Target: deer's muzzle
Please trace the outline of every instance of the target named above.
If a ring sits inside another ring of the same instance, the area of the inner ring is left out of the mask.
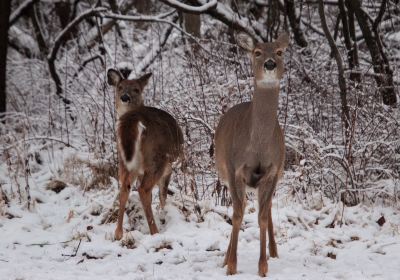
[[[271,59],[268,59],[264,64],[265,71],[266,70],[271,71],[275,69],[277,65],[275,61]]]
[[[130,102],[130,98],[129,95],[125,94],[120,97],[120,98],[122,102],[127,103],[125,102]]]

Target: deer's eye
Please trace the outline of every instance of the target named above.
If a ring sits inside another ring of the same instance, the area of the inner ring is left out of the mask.
[[[282,56],[283,53],[282,50],[277,50],[276,54],[279,56]]]
[[[256,57],[260,57],[262,54],[263,53],[259,50],[255,50],[254,54]]]
[[[122,89],[123,89],[121,85],[119,86],[118,87],[118,91],[122,91]]]

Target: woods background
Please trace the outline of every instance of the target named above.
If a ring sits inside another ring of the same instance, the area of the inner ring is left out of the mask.
[[[281,184],[289,187],[288,195],[307,205],[322,196],[349,205],[379,201],[386,204],[397,204],[399,197],[400,154],[398,97],[400,78],[400,4],[398,0],[363,1],[359,0],[294,1],[288,0],[214,0],[162,1],[130,0],[73,0],[67,1],[29,0],[0,2],[0,149],[1,153],[0,200],[1,213],[6,213],[6,208],[13,200],[30,208],[41,199],[31,191],[32,186],[50,182],[54,187],[76,186],[88,191],[107,188],[116,183],[117,157],[115,143],[114,92],[106,83],[106,70],[114,66],[127,76],[136,77],[144,72],[153,72],[153,77],[146,89],[145,103],[171,112],[178,120],[185,133],[186,160],[175,168],[172,186],[181,195],[190,197],[196,209],[198,201],[209,199],[220,205],[230,205],[226,187],[220,184],[215,173],[212,144],[215,127],[221,115],[233,105],[250,99],[252,92],[252,76],[247,55],[235,45],[235,34],[241,30],[259,41],[270,41],[283,31],[291,32],[291,45],[285,55],[286,74],[282,84],[279,115],[286,139],[287,156],[284,179]],[[52,175],[39,182],[36,178],[44,169]]]

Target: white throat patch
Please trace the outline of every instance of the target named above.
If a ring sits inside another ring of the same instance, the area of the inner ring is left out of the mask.
[[[273,87],[279,85],[279,80],[277,77],[277,72],[275,68],[274,70],[270,71],[269,70],[265,70],[264,75],[264,79],[262,80],[257,80],[256,82],[258,87],[264,87],[262,88],[269,87]]]

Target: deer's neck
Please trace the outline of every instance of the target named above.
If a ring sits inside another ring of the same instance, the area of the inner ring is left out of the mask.
[[[251,104],[250,109],[251,120],[250,131],[250,143],[254,148],[260,145],[264,145],[269,143],[271,139],[274,132],[277,121],[277,117],[279,94],[279,83],[271,85],[267,87],[258,87],[256,84],[255,90]]]

